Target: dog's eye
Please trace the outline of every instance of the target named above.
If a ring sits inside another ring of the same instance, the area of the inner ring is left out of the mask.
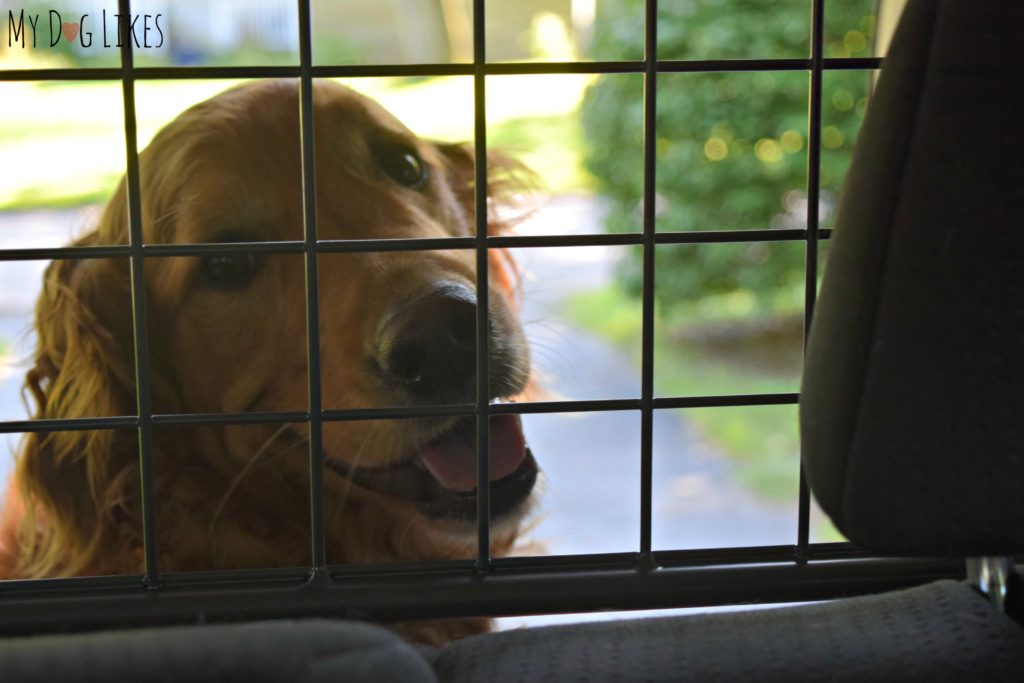
[[[223,254],[202,257],[200,268],[200,273],[205,283],[220,288],[237,288],[246,286],[251,282],[255,273],[257,264],[255,255],[250,254]]]
[[[427,174],[426,166],[415,153],[407,149],[396,149],[385,151],[381,156],[380,163],[386,174],[401,185],[412,188],[418,187],[426,180]]]

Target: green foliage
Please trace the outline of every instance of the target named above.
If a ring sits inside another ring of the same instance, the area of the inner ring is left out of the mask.
[[[656,228],[662,231],[803,228],[806,222],[808,75],[804,70],[765,72],[672,73],[659,75],[657,96],[656,183]],[[659,4],[658,59],[699,60],[806,57],[809,51],[810,10],[808,1],[765,2],[758,0],[678,0]],[[802,281],[802,258],[793,256],[793,243],[755,243],[744,249],[725,250],[716,245],[659,248],[656,255],[657,297],[664,313],[708,295],[742,292],[755,301],[755,312],[779,311],[779,302],[800,303],[790,292]],[[641,230],[643,182],[642,77],[622,74],[604,76],[588,89],[582,109],[586,166],[596,179],[598,190],[613,200],[607,228],[612,231]],[[835,204],[835,191],[844,175],[863,113],[869,80],[864,71],[844,70],[827,72],[823,89],[821,174],[823,182],[821,213],[826,224]],[[598,59],[637,59],[642,53],[644,0],[600,0],[595,24],[593,52]],[[828,2],[826,56],[863,56],[870,55],[873,1]],[[622,266],[623,281],[631,292],[639,293],[641,265],[639,249]]]
[[[739,480],[758,496],[775,501],[792,501],[797,489],[799,448],[795,406],[750,406],[725,408],[704,408],[686,411],[686,417],[700,432],[701,438],[731,459]],[[780,393],[795,391],[794,379],[741,367],[725,359],[710,357],[691,347],[673,343],[663,325],[655,325],[654,356],[656,368],[655,391],[658,396],[687,396],[713,394]],[[636,362],[640,363],[640,311],[636,301],[626,297],[621,288],[611,287],[577,294],[570,297],[566,310],[575,324],[598,333],[628,351]]]
[[[533,115],[489,123],[489,144],[523,162],[542,179],[544,189],[552,193],[571,192],[587,187],[591,181],[582,168],[580,160],[583,134],[578,118],[559,113],[552,115]]]

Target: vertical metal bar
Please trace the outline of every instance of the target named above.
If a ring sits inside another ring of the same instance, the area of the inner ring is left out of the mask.
[[[489,498],[489,336],[489,258],[487,241],[488,217],[486,98],[484,68],[486,60],[485,29],[485,0],[473,0],[474,86],[475,213],[477,290],[476,355],[477,394],[476,399],[477,471],[477,508],[478,552],[476,566],[478,572],[489,572],[491,561],[490,553]]]
[[[653,450],[653,399],[655,259],[655,178],[656,164],[655,147],[656,143],[657,41],[657,0],[646,0],[643,124],[644,145],[643,156],[643,254],[642,305],[641,417],[641,507],[640,548],[642,559],[650,557],[652,546]]]
[[[812,320],[817,292],[819,224],[821,124],[822,98],[824,16],[824,0],[812,0],[811,62],[809,89],[808,141],[807,194],[807,221],[805,263],[805,295],[804,346],[805,350]],[[802,461],[800,466],[798,522],[796,558],[799,563],[806,563],[808,557],[810,513],[810,494]]]
[[[134,79],[133,41],[128,20],[119,23],[121,68],[126,154],[126,177],[131,299],[132,307],[136,402],[139,421],[138,428],[143,547],[144,551],[144,585],[149,589],[159,585],[158,554],[152,455],[152,417],[148,330],[144,268],[140,178],[138,154]],[[119,0],[118,7],[122,17],[131,16],[131,0]]]
[[[326,568],[326,558],[323,504],[323,460],[322,437],[323,421],[319,338],[316,177],[313,120],[313,96],[310,0],[298,0],[299,24],[300,69],[299,98],[302,174],[305,268],[306,280],[306,316],[309,417],[310,525],[313,572]]]

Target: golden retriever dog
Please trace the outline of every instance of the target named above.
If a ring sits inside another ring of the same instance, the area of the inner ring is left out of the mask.
[[[147,258],[144,263],[153,411],[158,414],[305,411],[308,404],[305,271],[303,254],[224,254]],[[320,254],[318,264],[321,375],[325,410],[475,402],[476,253],[463,250]],[[146,244],[182,244],[304,239],[297,81],[261,81],[239,86],[192,107],[159,132],[140,157],[142,225]],[[160,572],[306,565],[310,559],[307,425],[303,424],[159,426],[152,430]],[[476,551],[475,418],[413,418],[323,423],[325,518],[328,560],[333,565],[472,558]],[[442,238],[474,235],[474,160],[470,146],[421,141],[375,102],[336,83],[323,81],[313,87],[318,239]],[[142,555],[138,437],[133,429],[30,433],[23,439],[0,527],[0,578],[141,573]],[[131,415],[136,412],[129,259],[55,260],[48,269],[36,312],[37,351],[25,383],[38,419]],[[515,542],[538,473],[517,416],[491,417],[490,461],[493,554],[506,554]],[[515,269],[505,252],[494,251],[489,259],[490,393],[495,400],[523,393],[530,379],[529,353],[515,311]],[[75,245],[127,244],[126,192],[123,182],[94,229]],[[490,158],[489,233],[507,229],[497,210],[523,170],[508,159]],[[466,620],[413,632],[417,638],[436,641],[483,630],[487,622]]]

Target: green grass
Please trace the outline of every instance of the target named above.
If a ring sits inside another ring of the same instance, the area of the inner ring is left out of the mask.
[[[793,502],[798,494],[798,468],[799,438],[796,405],[686,409],[686,416],[707,440],[733,461],[739,481],[752,492],[768,501]],[[655,393],[660,396],[722,395],[756,393],[788,393],[798,390],[792,368],[785,367],[775,372],[752,368],[739,362],[710,356],[699,348],[669,340],[669,332],[689,315],[704,317],[698,314],[712,307],[710,301],[697,302],[693,307],[673,312],[673,321],[667,322],[656,310],[655,341]],[[565,310],[574,323],[598,334],[630,352],[639,367],[640,360],[640,304],[621,288],[614,286],[574,295],[565,303]],[[814,542],[846,541],[824,515],[814,514],[812,518],[811,537]],[[725,305],[722,318],[736,320],[736,315]]]
[[[706,439],[734,461],[741,482],[759,495],[772,500],[793,500],[797,494],[799,445],[795,405],[689,409],[685,412]],[[719,395],[793,392],[797,389],[791,372],[756,371],[744,365],[712,356],[696,347],[671,341],[668,327],[659,315],[655,330],[655,392],[661,396]],[[566,310],[575,323],[605,337],[630,352],[639,365],[640,359],[640,309],[638,301],[615,286],[573,296],[567,303]]]
[[[555,194],[589,189],[593,182],[582,163],[583,130],[578,116],[553,115],[515,118],[495,124],[489,132],[490,144],[519,159],[535,172],[541,180],[544,189]]]

